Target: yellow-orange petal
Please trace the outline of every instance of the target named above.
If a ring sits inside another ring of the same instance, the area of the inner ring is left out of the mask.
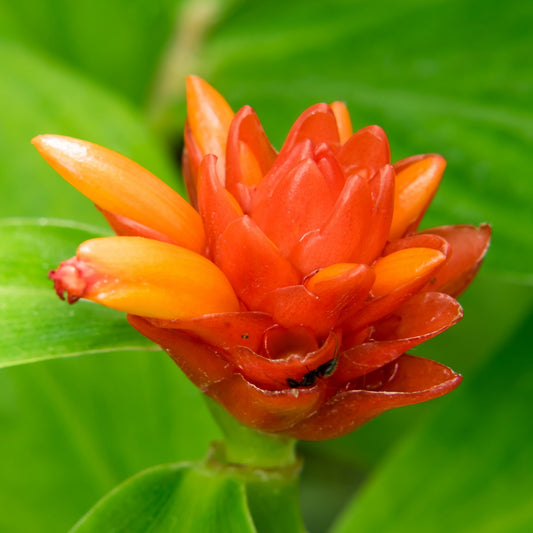
[[[101,208],[112,213],[126,217],[166,235],[177,244],[198,252],[204,251],[205,238],[201,218],[191,205],[175,191],[147,170],[131,160],[111,150],[89,142],[57,135],[40,135],[31,141],[43,157],[62,177]]]
[[[335,101],[330,104],[330,108],[331,108],[335,116],[339,133],[339,137],[341,145],[342,145],[352,136],[353,132],[351,120],[347,107],[345,103],[340,101]]]
[[[395,195],[393,216],[389,234],[389,240],[393,240],[401,237],[407,232],[415,229],[436,192],[446,165],[445,159],[441,155],[432,154],[422,158],[414,158],[412,163],[400,169],[397,173],[395,183]]]
[[[223,162],[225,157],[227,138],[230,126],[234,113],[224,98],[210,85],[199,77],[189,75],[186,80],[187,108],[187,119],[194,137],[204,155],[213,153]]]
[[[410,248],[400,250],[389,255],[379,258],[374,265],[375,279],[372,289],[372,294],[376,297],[383,296],[398,288],[408,284],[418,279],[424,279],[429,277],[445,260],[446,256],[437,250],[428,248]]]
[[[139,237],[107,237],[89,240],[81,244],[73,261],[63,263],[51,276],[56,283],[56,290],[67,291],[70,297],[69,283],[78,292],[75,299],[81,297],[121,311],[143,316],[166,319],[190,318],[207,314],[239,311],[239,303],[227,278],[218,267],[204,257],[187,249],[170,244]],[[73,274],[73,268],[86,284],[83,291],[79,292],[79,281]],[[64,268],[65,276],[61,275]]]
[[[306,280],[305,285],[308,290],[313,293],[316,294],[322,284],[326,284],[332,280],[360,266],[353,263],[338,263],[324,267],[315,274],[311,276]]]

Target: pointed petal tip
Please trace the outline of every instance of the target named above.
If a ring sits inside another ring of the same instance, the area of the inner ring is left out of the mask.
[[[457,297],[468,287],[475,277],[489,248],[491,236],[491,228],[489,224],[483,223],[478,227],[471,225],[454,225],[431,228],[418,234],[422,237],[429,235],[438,236],[446,240],[450,249],[446,262],[431,281],[428,290],[443,292]]]
[[[48,144],[50,140],[57,137],[61,137],[61,136],[50,134],[40,134],[31,139],[31,143],[38,149],[42,147],[44,145]]]
[[[192,133],[203,155],[214,152],[223,162],[225,158],[226,142],[229,128],[234,115],[233,111],[223,96],[207,82],[196,76],[189,76],[186,80],[187,118]],[[224,169],[224,163],[220,167]]]
[[[393,215],[389,235],[389,240],[395,240],[410,232],[415,231],[434,196],[440,184],[446,165],[446,160],[440,154],[427,154],[422,156],[414,156],[401,161],[393,165],[396,172],[395,194]]]
[[[349,139],[353,132],[352,124],[350,115],[347,107],[345,102],[339,101],[335,101],[330,104],[330,108],[331,108],[335,116],[337,123],[341,145],[345,143]]]
[[[54,151],[64,152],[70,155],[75,155],[72,151],[76,148],[89,145],[89,142],[67,136],[54,134],[42,134],[33,138],[31,142],[37,149],[42,154]]]
[[[30,142],[31,142],[38,150],[41,144],[42,144],[43,140],[46,136],[45,134],[40,134],[42,135],[38,135],[32,138]]]
[[[202,89],[206,90],[206,87],[211,87],[203,79],[198,76],[194,75],[188,75],[185,79],[186,90],[187,98],[189,98],[192,94],[200,92]]]
[[[52,134],[43,134],[32,139],[32,143],[46,162],[68,182],[87,196],[87,194],[75,183],[83,180],[83,168],[90,160],[92,156],[91,151],[95,149],[105,153],[114,153],[110,150],[99,146],[87,141],[67,136]]]

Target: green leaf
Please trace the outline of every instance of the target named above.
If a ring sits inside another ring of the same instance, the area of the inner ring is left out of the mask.
[[[529,444],[533,437],[529,399],[533,393],[533,367],[529,342],[532,314],[508,344],[499,351],[493,361],[474,379],[466,380],[438,414],[402,442],[347,510],[334,532],[345,533],[356,531],[379,532],[459,532],[509,533],[530,531],[533,526],[533,509],[531,505],[531,482],[530,473],[533,468],[533,456]]]
[[[154,532],[207,533],[215,531],[223,533],[243,533],[256,531],[247,507],[244,483],[200,466],[186,465],[169,465],[152,468],[133,477],[115,489],[99,503],[72,528],[72,533],[84,533],[108,531],[134,533]]]
[[[220,463],[212,456],[206,463],[169,465],[154,467],[140,473],[118,486],[92,508],[72,529],[72,533],[85,533],[105,531],[141,533],[146,531],[206,533],[213,531],[224,533],[236,532],[279,533],[301,533],[305,531],[299,512],[296,469],[275,469],[263,470],[253,467]]]
[[[306,533],[307,530],[303,522],[300,508],[299,487],[299,477],[289,481],[279,480],[268,481],[262,480],[247,483],[246,488],[249,508],[256,526],[258,533]]]
[[[122,481],[140,471],[157,464],[201,459],[206,455],[209,443],[220,436],[204,404],[202,395],[185,377],[170,358],[162,351],[141,353],[117,352],[98,357],[81,357],[50,360],[40,364],[14,366],[0,370],[0,499],[3,511],[0,515],[0,531],[14,533],[67,531],[91,506]]]
[[[77,247],[80,243],[97,235],[75,223],[62,225],[41,219],[36,221],[10,220],[0,224],[0,240],[2,244],[0,251],[0,320],[4,326],[4,332],[0,339],[0,367],[59,357],[121,350],[144,349],[157,349],[154,345],[131,328],[122,313],[86,302],[81,302],[70,308],[60,302],[47,275],[50,270],[74,254]]]
[[[173,29],[180,0],[166,0],[156,3],[145,0],[137,0],[133,3],[125,0],[94,0],[90,2],[71,2],[67,0],[23,0],[16,2],[0,0],[0,33],[2,37],[61,60],[72,68],[83,72],[103,85],[108,85],[140,105],[145,101],[152,77],[160,56]]]

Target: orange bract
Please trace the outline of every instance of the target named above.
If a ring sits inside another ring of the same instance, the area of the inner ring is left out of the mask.
[[[239,309],[238,301],[226,277],[215,265],[199,254],[181,247],[141,237],[108,237],[86,241],[78,248],[77,257],[64,263],[50,276],[55,280],[58,293],[79,290],[80,279],[84,279],[86,283],[78,296],[123,311],[142,314],[146,316],[167,319],[187,318],[205,314],[235,311]],[[76,276],[72,269],[78,270]],[[64,274],[65,269],[69,277]]]
[[[204,241],[204,232],[199,215],[183,198],[167,185],[138,164],[117,153],[89,142],[56,135],[42,135],[33,139],[33,143],[46,160],[69,182],[98,206],[108,212],[125,217],[168,236],[174,242],[199,252],[203,251]]]
[[[61,297],[65,291],[70,303],[85,297],[129,313],[130,324],[165,349],[192,381],[243,423],[257,429],[314,441],[343,435],[388,409],[423,401],[445,394],[458,385],[462,377],[442,365],[404,352],[446,330],[462,317],[462,309],[454,298],[472,281],[491,239],[489,226],[445,226],[418,232],[417,227],[440,183],[446,161],[439,155],[413,156],[391,165],[388,139],[380,126],[368,126],[352,134],[351,119],[344,103],[317,104],[304,111],[290,130],[279,154],[271,145],[255,112],[247,105],[235,114],[221,95],[201,78],[190,77],[187,82],[188,114],[185,132],[184,175],[194,209],[147,171],[119,155],[86,142],[45,135],[34,142],[46,159],[70,182],[95,202],[120,237],[93,240],[81,245],[76,256],[50,274]]]

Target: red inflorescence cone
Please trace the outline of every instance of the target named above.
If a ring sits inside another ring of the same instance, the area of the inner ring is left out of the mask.
[[[405,354],[411,348],[446,330],[463,316],[455,297],[472,281],[487,250],[490,238],[490,226],[446,226],[416,232],[422,217],[437,190],[446,164],[441,155],[417,155],[391,165],[387,137],[379,126],[369,126],[352,134],[349,113],[342,102],[313,105],[297,119],[279,153],[272,148],[254,111],[246,105],[235,115],[223,97],[202,79],[187,78],[188,118],[185,128],[184,174],[192,206],[149,172],[126,158],[97,145],[65,137],[46,135],[32,141],[48,162],[68,181],[94,202],[119,236],[86,241],[75,256],[50,274],[61,297],[65,292],[70,303],[82,297],[129,313],[129,321],[137,330],[163,347],[194,383],[241,422],[255,429],[308,440],[322,440],[344,435],[386,410],[435,398],[455,389],[462,377],[439,363]]]

